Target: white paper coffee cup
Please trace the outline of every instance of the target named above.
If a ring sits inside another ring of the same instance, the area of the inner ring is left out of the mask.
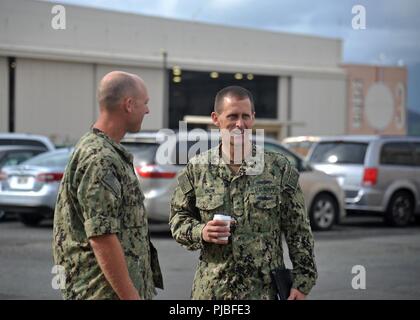
[[[220,214],[215,214],[213,218],[213,220],[226,221],[227,223],[227,225],[230,229],[231,217],[231,216]],[[220,237],[217,239],[222,240],[228,240],[228,237]]]

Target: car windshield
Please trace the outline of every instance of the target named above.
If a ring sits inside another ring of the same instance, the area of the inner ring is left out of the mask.
[[[310,158],[310,162],[315,163],[342,164],[363,164],[364,162],[366,152],[368,145],[367,143],[350,142],[336,141],[331,142],[321,142],[316,145]]]
[[[54,152],[49,152],[43,153],[28,160],[22,163],[22,165],[44,166],[47,167],[65,167],[70,157],[71,153],[70,151],[52,151]]]

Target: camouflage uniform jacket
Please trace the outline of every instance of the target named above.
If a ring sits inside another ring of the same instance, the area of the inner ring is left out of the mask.
[[[293,286],[305,294],[309,293],[317,278],[317,272],[313,251],[314,245],[312,233],[305,208],[303,195],[298,182],[298,173],[286,158],[279,153],[263,151],[264,159],[260,162],[249,160],[243,162],[238,174],[234,174],[219,156],[219,146],[195,157],[189,162],[178,178],[178,184],[172,199],[170,220],[171,232],[176,241],[189,250],[201,250],[192,290],[192,299],[274,299],[275,295],[270,276],[270,270],[284,265],[281,235],[284,234],[288,246],[290,259],[293,265]],[[237,222],[235,227],[231,229],[231,236],[227,245],[210,244],[202,240],[202,230],[207,222],[217,213],[229,214]],[[258,174],[246,174],[257,166],[261,166]]]
[[[77,144],[68,164],[60,188],[55,210],[53,234],[53,250],[54,262],[64,270],[65,282],[62,291],[64,299],[119,299],[106,279],[96,259],[88,238],[107,234],[116,234],[124,252],[129,275],[142,299],[151,299],[155,294],[155,286],[162,288],[162,279],[156,251],[150,241],[149,236],[147,218],[143,203],[144,197],[133,167],[133,157],[121,145],[113,141],[98,129],[93,128],[90,132],[83,136]]]

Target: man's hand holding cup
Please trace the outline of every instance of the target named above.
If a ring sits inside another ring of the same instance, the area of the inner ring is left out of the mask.
[[[228,238],[231,234],[230,231],[231,217],[226,215],[220,214],[214,214],[213,220],[209,221],[203,229],[202,233],[202,237],[204,241],[211,243],[220,244],[228,244]]]

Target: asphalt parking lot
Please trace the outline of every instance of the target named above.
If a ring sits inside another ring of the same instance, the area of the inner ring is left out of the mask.
[[[309,298],[313,300],[322,299],[420,299],[420,226],[416,225],[406,228],[390,228],[383,225],[380,218],[368,218],[350,217],[341,225],[329,232],[314,232],[316,246],[315,251],[319,274],[319,279]],[[0,222],[0,299],[61,299],[60,293],[52,288],[52,281],[54,274],[51,273],[53,265],[51,254],[52,223],[47,221],[39,227],[29,229],[14,219]],[[198,252],[189,252],[175,243],[167,232],[152,233],[153,241],[158,250],[166,289],[158,292],[157,299],[188,299],[198,256]],[[352,274],[352,267],[362,265],[366,271],[366,289],[352,289],[352,279],[360,274]]]

